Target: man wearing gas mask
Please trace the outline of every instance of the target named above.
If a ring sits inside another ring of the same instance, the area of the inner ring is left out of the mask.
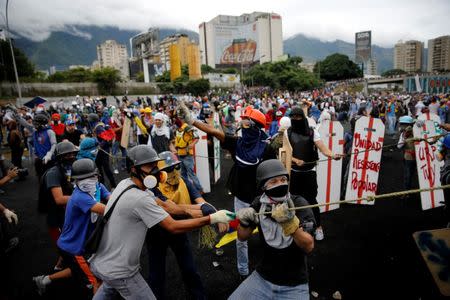
[[[177,260],[181,273],[189,298],[196,299],[206,299],[206,295],[204,289],[200,276],[195,265],[192,252],[187,234],[172,234],[159,226],[155,226],[148,231],[146,244],[149,257],[149,284],[157,299],[165,299],[165,280],[166,260],[167,248],[171,248]],[[217,211],[215,208],[204,200],[198,190],[188,181],[183,180],[180,173],[181,164],[176,155],[169,151],[165,151],[158,155],[162,160],[158,162],[158,169],[167,172],[167,179],[163,182],[159,182],[158,189],[167,200],[172,201],[185,211],[184,214],[190,217],[199,217],[206,216]],[[224,232],[229,228],[224,224],[218,224],[220,232]]]
[[[280,161],[275,159],[263,161],[257,168],[256,178],[261,194],[253,202],[250,207],[237,211],[237,217],[240,222],[238,229],[238,239],[244,241],[250,238],[254,229],[258,227],[260,239],[262,243],[263,257],[256,269],[232,294],[228,299],[309,299],[307,256],[314,249],[314,239],[311,235],[314,229],[314,216],[311,209],[292,210],[293,208],[308,205],[307,201],[300,196],[294,196],[289,193],[289,174]]]
[[[225,210],[221,210],[204,217],[184,220],[175,220],[168,214],[171,213],[170,203],[162,204],[155,196],[151,190],[155,188],[159,182],[164,182],[168,175],[163,171],[159,170],[157,163],[161,160],[153,149],[146,145],[139,145],[132,148],[128,153],[130,178],[122,180],[112,194],[111,198],[106,207],[106,212],[117,201],[108,223],[105,226],[98,250],[91,260],[91,269],[96,276],[104,281],[93,299],[113,299],[119,294],[123,297],[131,299],[155,299],[154,295],[140,273],[140,257],[146,234],[148,229],[158,225],[173,234],[186,232],[207,225],[219,223],[227,223],[234,219],[234,214]],[[122,194],[122,198],[116,198]]]
[[[321,151],[323,155],[331,159],[340,159],[344,154],[333,154],[321,140],[317,130],[309,126],[307,118],[303,109],[299,107],[294,107],[290,114],[291,126],[287,131],[288,138],[293,150],[292,159],[290,193],[293,195],[298,195],[303,197],[311,204],[317,204],[316,198],[318,193],[317,176],[315,168],[316,162],[319,158],[317,150]],[[317,228],[315,234],[316,240],[323,240],[324,236],[320,221],[320,209],[317,207],[313,209],[315,219],[317,223]]]
[[[216,137],[221,143],[222,148],[230,151],[234,162],[229,175],[227,185],[228,188],[234,196],[234,209],[237,211],[242,208],[249,207],[256,195],[256,183],[251,179],[256,177],[256,168],[263,160],[276,158],[275,153],[267,142],[268,136],[263,130],[266,123],[266,119],[263,113],[249,106],[245,109],[241,119],[241,136],[232,136],[226,135],[223,131],[212,126],[191,118],[189,111],[181,101],[176,113],[188,123],[192,125],[212,136]],[[238,271],[242,279],[249,275],[248,260],[248,246],[246,241],[236,241],[237,254],[237,265]]]

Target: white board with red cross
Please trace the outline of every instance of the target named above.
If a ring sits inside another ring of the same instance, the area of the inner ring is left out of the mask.
[[[432,145],[424,141],[415,142],[415,151],[419,184],[421,189],[441,186],[440,177],[440,163],[437,159],[435,154],[436,152],[436,145]],[[420,192],[421,198],[422,209],[425,210],[441,206],[444,199],[444,195],[442,190],[433,190],[435,191]],[[422,126],[414,125],[413,130],[414,137],[426,139],[435,136],[439,134],[436,129],[434,120],[425,120]],[[427,140],[431,142],[431,139]]]
[[[317,165],[317,171],[318,191],[317,200],[321,205],[340,200],[342,172],[342,160],[336,160],[328,159],[319,150],[319,159],[320,161]],[[343,126],[337,121],[324,120],[319,126],[318,130],[322,141],[331,151],[334,154],[344,154],[344,138],[343,140],[344,131]],[[339,208],[339,205],[327,205],[319,207],[321,212],[325,212]]]
[[[207,134],[199,129],[195,129],[195,132],[199,140],[194,147],[194,170],[201,185],[204,193],[208,193],[211,191],[210,182],[210,174],[208,154],[207,138]]]
[[[378,186],[378,178],[380,170],[382,152],[384,140],[385,127],[383,123],[380,119],[362,116],[356,123],[352,144],[352,154],[349,163],[349,172],[346,191],[346,200],[362,198],[376,194]],[[358,204],[369,204],[373,205],[374,201],[369,202],[366,200],[362,201],[352,202]]]
[[[431,120],[438,124],[441,124],[441,120],[439,116],[433,113],[427,112],[425,113],[421,113],[423,114],[419,115],[417,119],[423,121],[427,120]]]

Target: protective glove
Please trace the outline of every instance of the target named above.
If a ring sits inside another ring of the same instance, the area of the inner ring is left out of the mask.
[[[299,218],[295,215],[294,211],[288,209],[294,207],[293,203],[291,199],[286,202],[272,207],[272,213],[271,215],[274,220],[282,226],[283,232],[285,236],[292,235],[299,227],[300,222]]]
[[[223,223],[227,223],[235,219],[235,215],[234,213],[227,210],[221,210],[209,215],[210,219],[210,224]]]
[[[217,209],[212,205],[206,202],[204,202],[200,204],[200,206],[203,216],[206,216],[214,213],[217,212]]]
[[[8,221],[9,223],[12,223],[13,219],[16,226],[18,222],[18,218],[16,214],[8,209],[4,209],[3,213],[5,217]]]
[[[239,223],[244,227],[248,227],[252,225],[255,225],[259,223],[259,219],[254,208],[250,207],[246,208],[243,208],[236,212],[236,218],[239,219]]]
[[[179,103],[176,109],[177,115],[179,118],[184,120],[187,124],[191,125],[194,123],[194,119],[193,119],[189,110],[183,101],[179,101]]]
[[[51,153],[47,153],[44,157],[43,159],[43,163],[46,164],[50,161],[51,161],[52,157]]]

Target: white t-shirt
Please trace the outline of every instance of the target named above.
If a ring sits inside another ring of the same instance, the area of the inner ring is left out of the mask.
[[[109,220],[104,229],[103,235],[97,252],[90,260],[91,265],[93,272],[103,280],[111,280],[131,277],[140,271],[140,256],[145,240],[147,229],[156,225],[168,216],[168,213],[156,204],[154,194],[149,191],[143,191],[136,188],[132,188],[124,193],[117,204]],[[130,185],[134,184],[130,178],[121,181],[113,192],[109,201],[106,207],[105,214],[112,205],[119,194]]]

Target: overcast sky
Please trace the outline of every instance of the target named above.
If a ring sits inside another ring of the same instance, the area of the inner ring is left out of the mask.
[[[161,27],[184,28],[198,32],[198,26],[201,22],[210,20],[219,14],[238,15],[255,11],[276,12],[282,16],[283,24],[283,37],[287,38],[299,33],[327,41],[339,39],[354,43],[354,32],[372,29],[372,44],[391,46],[399,40],[415,39],[426,42],[430,38],[450,34],[450,0],[317,0],[313,1],[299,0],[170,0],[163,1],[152,0],[9,0],[9,24],[11,29],[34,40],[46,39],[52,31],[63,30],[75,25],[117,26],[122,29],[145,30],[149,27]],[[6,0],[0,0],[1,5],[0,12],[4,12]]]

